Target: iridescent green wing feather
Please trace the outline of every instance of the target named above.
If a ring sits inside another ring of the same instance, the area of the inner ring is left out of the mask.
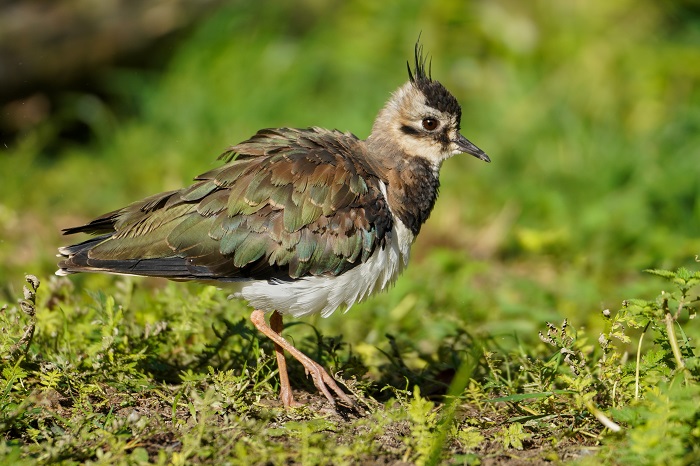
[[[367,260],[375,249],[382,246],[392,227],[391,216],[380,187],[381,181],[366,164],[362,145],[353,135],[314,128],[303,130],[282,128],[261,131],[245,142],[233,147],[222,156],[228,163],[196,178],[194,184],[182,190],[159,194],[103,216],[84,226],[70,229],[66,232],[108,233],[108,235],[64,249],[62,253],[68,257],[60,265],[67,273],[93,269],[118,273],[132,273],[186,279],[234,280],[248,278],[264,279],[269,278],[294,279],[309,275],[337,275]]]

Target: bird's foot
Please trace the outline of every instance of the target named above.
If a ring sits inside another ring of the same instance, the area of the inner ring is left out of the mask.
[[[330,388],[341,401],[350,407],[354,407],[355,405],[351,398],[338,386],[334,378],[330,376],[324,368],[304,354],[299,352],[300,357],[293,355],[304,367],[307,375],[311,375],[314,384],[317,388],[329,401],[334,407],[336,404],[335,400],[329,389]]]
[[[280,398],[285,408],[302,406],[294,400],[288,376],[284,354],[284,349],[304,366],[307,375],[311,375],[314,384],[317,388],[328,400],[332,406],[336,407],[336,401],[331,391],[344,403],[350,407],[355,407],[354,401],[338,386],[336,382],[326,371],[322,366],[307,356],[283,338],[280,334],[282,330],[282,316],[277,311],[273,312],[270,318],[270,326],[265,319],[264,310],[255,310],[251,315],[251,321],[259,331],[271,339],[275,344],[280,380]]]

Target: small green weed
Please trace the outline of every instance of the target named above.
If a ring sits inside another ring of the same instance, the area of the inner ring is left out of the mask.
[[[690,338],[699,300],[692,290],[700,281],[700,273],[681,269],[674,272],[655,270],[649,272],[668,280],[672,288],[652,300],[625,300],[618,312],[603,311],[605,330],[595,339],[584,329],[574,330],[567,320],[540,333],[540,346],[504,351],[493,338],[476,338],[461,332],[446,340],[434,355],[421,354],[414,346],[390,338],[379,380],[357,380],[367,376],[364,362],[340,337],[326,338],[315,329],[311,339],[302,340],[302,346],[318,349],[319,360],[354,374],[348,386],[366,408],[348,418],[323,412],[324,401],[310,394],[311,408],[286,411],[269,403],[277,394],[272,345],[259,342],[243,319],[234,324],[224,312],[227,301],[207,288],[176,293],[174,284],[159,290],[136,290],[127,278],[113,294],[99,293],[80,298],[66,292],[67,280],[51,281],[47,299],[38,298],[39,281],[30,275],[18,305],[4,305],[0,317],[4,331],[0,343],[5,352],[0,373],[0,432],[4,434],[3,457],[47,463],[78,461],[125,464],[210,462],[227,457],[231,464],[298,461],[304,464],[353,464],[360,458],[388,458],[420,465],[475,464],[486,458],[528,457],[553,460],[578,458],[586,464],[586,451],[596,451],[595,460],[611,464],[636,460],[644,464],[690,464],[700,460],[700,407],[700,364]],[[205,328],[203,312],[217,316],[217,325]],[[418,358],[429,362],[418,372],[409,361]],[[397,373],[402,375],[406,390],[380,381],[398,382]],[[189,313],[170,310],[179,302]]]
[[[104,70],[101,85],[133,103],[134,112],[102,127],[91,144],[71,145],[61,140],[65,123],[59,116],[0,149],[0,300],[0,389],[0,464],[382,464],[404,462],[427,464],[561,463],[575,461],[586,464],[698,464],[698,368],[695,272],[679,270],[637,275],[641,268],[691,266],[700,246],[700,166],[695,155],[700,144],[700,68],[687,65],[699,62],[697,11],[689,2],[516,2],[501,0],[475,2],[403,0],[381,2],[229,2],[185,37],[165,69],[153,72],[127,68]],[[259,339],[247,320],[249,309],[212,287],[97,276],[52,279],[60,230],[157,191],[177,188],[215,165],[215,155],[264,127],[321,125],[367,136],[371,122],[390,91],[407,79],[403,65],[419,31],[434,60],[434,75],[463,103],[463,131],[491,155],[494,163],[478,165],[469,157],[453,157],[441,172],[441,198],[413,248],[412,263],[391,291],[328,319],[310,318],[284,331],[296,345],[343,378],[365,412],[329,413],[300,366],[292,363],[289,372],[306,408],[284,411],[274,401],[278,390],[272,344]],[[22,291],[26,269],[43,279],[40,288],[31,279]],[[669,281],[664,293],[653,299],[659,278]],[[104,121],[104,112],[92,113],[93,121]]]

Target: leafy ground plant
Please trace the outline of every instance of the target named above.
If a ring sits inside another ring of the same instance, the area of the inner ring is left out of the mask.
[[[673,288],[653,300],[626,300],[618,312],[603,311],[607,329],[596,338],[566,321],[558,326],[550,324],[540,334],[540,345],[503,349],[492,336],[475,337],[463,332],[445,340],[436,355],[426,356],[421,368],[407,360],[419,350],[389,338],[378,377],[369,376],[362,358],[338,337],[329,338],[315,332],[300,343],[345,379],[346,386],[363,407],[356,411],[328,411],[323,399],[315,395],[299,366],[291,375],[310,389],[297,394],[308,406],[284,411],[275,400],[277,390],[271,346],[259,342],[244,320],[233,320],[227,310],[231,305],[212,288],[181,288],[139,289],[129,280],[117,281],[115,291],[76,297],[68,280],[51,279],[45,292],[36,277],[27,276],[22,299],[15,305],[4,305],[0,315],[2,359],[0,402],[0,456],[2,464],[268,464],[522,464],[577,461],[583,464],[690,464],[700,462],[700,363],[689,338],[699,299],[691,291],[700,281],[700,273],[681,269],[674,272],[654,270],[650,273],[667,279]]]
[[[104,94],[64,89],[54,118],[0,146],[0,309],[0,422],[0,464],[168,464],[413,464],[532,464],[568,462],[615,464],[694,464],[697,460],[697,325],[691,272],[638,273],[645,268],[697,267],[692,258],[700,249],[700,165],[696,156],[700,142],[700,69],[699,26],[697,8],[687,2],[554,2],[389,0],[382,2],[229,2],[175,45],[166,43],[171,60],[156,72],[123,66],[97,71]],[[94,275],[52,281],[60,230],[152,193],[176,188],[215,166],[216,154],[265,127],[322,125],[365,136],[387,93],[406,79],[405,62],[420,30],[433,59],[433,72],[462,103],[464,127],[494,160],[481,168],[464,159],[451,159],[442,174],[440,201],[413,248],[411,265],[390,292],[353,308],[351,315],[291,322],[284,333],[302,349],[342,378],[364,407],[361,413],[328,413],[299,366],[290,366],[293,382],[310,408],[285,412],[275,404],[277,385],[271,346],[260,342],[246,319],[251,310],[211,288]],[[22,289],[25,270],[42,279],[39,288],[27,282],[28,296]],[[655,300],[662,279],[665,293]]]

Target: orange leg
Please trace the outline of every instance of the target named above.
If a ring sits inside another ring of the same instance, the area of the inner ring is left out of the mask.
[[[280,383],[280,398],[286,408],[300,406],[301,404],[295,401],[289,380],[284,352],[284,348],[277,343],[275,343],[276,358],[278,364]],[[282,316],[279,312],[275,311],[270,315],[270,328],[280,336],[283,329],[283,320]]]
[[[313,381],[318,390],[328,399],[331,405],[335,406],[336,402],[328,389],[330,388],[343,402],[350,406],[355,406],[352,401],[337,385],[332,377],[328,375],[324,368],[297,349],[283,338],[279,333],[282,329],[282,316],[276,311],[272,313],[269,326],[265,320],[264,310],[254,310],[250,318],[255,327],[275,343],[276,353],[279,368],[281,389],[280,396],[285,407],[295,406],[299,405],[294,401],[288,376],[283,351],[287,351],[304,366],[307,375],[311,375]]]

